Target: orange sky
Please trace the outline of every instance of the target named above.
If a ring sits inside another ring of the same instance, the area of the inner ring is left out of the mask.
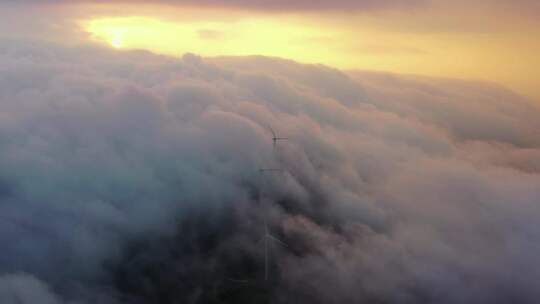
[[[344,69],[365,69],[458,78],[471,78],[498,82],[540,102],[540,60],[536,57],[540,52],[540,15],[533,1],[518,0],[518,6],[507,0],[488,0],[469,3],[464,1],[420,0],[414,5],[402,5],[411,1],[388,0],[385,7],[369,6],[351,9],[309,9],[307,2],[300,1],[290,9],[285,6],[266,10],[262,7],[241,7],[242,0],[229,2],[239,5],[206,6],[170,4],[163,5],[138,3],[130,4],[125,1],[109,1],[116,4],[61,4],[40,6],[40,11],[56,11],[55,20],[66,20],[40,37],[51,36],[62,27],[74,27],[70,35],[62,34],[58,40],[89,41],[121,49],[138,48],[175,56],[189,51],[205,56],[238,55],[262,55],[282,57],[306,63],[321,63]],[[352,1],[341,0],[335,5],[354,5]]]

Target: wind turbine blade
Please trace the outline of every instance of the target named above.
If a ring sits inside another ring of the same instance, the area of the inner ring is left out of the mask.
[[[276,169],[270,168],[266,169],[262,168],[264,169],[260,169],[260,172],[264,173],[265,172],[284,172],[284,170],[280,169]]]
[[[285,247],[290,247],[287,244],[275,237],[270,234],[269,234],[266,236],[274,241],[278,242],[280,244]]]
[[[272,134],[274,139],[275,138],[277,137],[275,132],[270,125],[269,127],[268,125],[268,128]]]
[[[249,282],[249,280],[240,279],[226,278],[229,281],[236,283],[244,284],[248,284]]]

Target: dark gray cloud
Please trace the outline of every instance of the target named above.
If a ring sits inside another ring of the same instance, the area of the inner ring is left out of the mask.
[[[206,59],[191,54],[177,59],[140,52],[120,52],[82,47],[70,49],[43,43],[0,42],[0,243],[0,303],[254,303],[535,303],[540,296],[536,283],[540,277],[540,232],[538,228],[540,188],[540,110],[515,94],[492,84],[359,72],[347,74],[327,67],[302,65],[289,61],[259,57]],[[289,244],[289,248],[271,247],[270,282],[264,283],[262,236],[265,217],[273,233]],[[268,125],[273,127],[290,140],[273,149]],[[285,172],[261,177],[260,167],[281,167]]]

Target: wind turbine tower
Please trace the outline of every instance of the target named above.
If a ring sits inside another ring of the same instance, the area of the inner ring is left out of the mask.
[[[269,263],[270,255],[269,251],[272,243],[275,242],[285,247],[289,247],[287,244],[271,234],[268,224],[266,209],[264,211],[264,255],[265,263],[264,267],[265,271],[265,281],[268,281],[269,277]],[[275,154],[275,149],[279,141],[289,140],[284,137],[279,137],[275,131],[269,126],[268,128],[272,134],[273,150]],[[262,168],[258,171],[263,175],[266,173],[281,173],[285,171],[283,169],[275,168]],[[262,194],[259,199],[261,200],[261,206],[264,199],[264,191],[260,190]]]

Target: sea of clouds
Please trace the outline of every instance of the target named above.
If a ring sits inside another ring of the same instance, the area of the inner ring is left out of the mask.
[[[494,84],[369,72],[344,72],[326,67],[264,57],[204,58],[188,54],[182,58],[163,57],[140,51],[121,52],[90,47],[68,48],[42,43],[1,41],[0,50],[0,304],[171,303],[538,303],[540,287],[540,109],[529,101]],[[288,247],[271,244],[268,281],[264,281],[264,221],[275,236],[287,243]],[[270,128],[288,139],[273,146]],[[280,168],[284,172],[260,173],[259,168]]]

